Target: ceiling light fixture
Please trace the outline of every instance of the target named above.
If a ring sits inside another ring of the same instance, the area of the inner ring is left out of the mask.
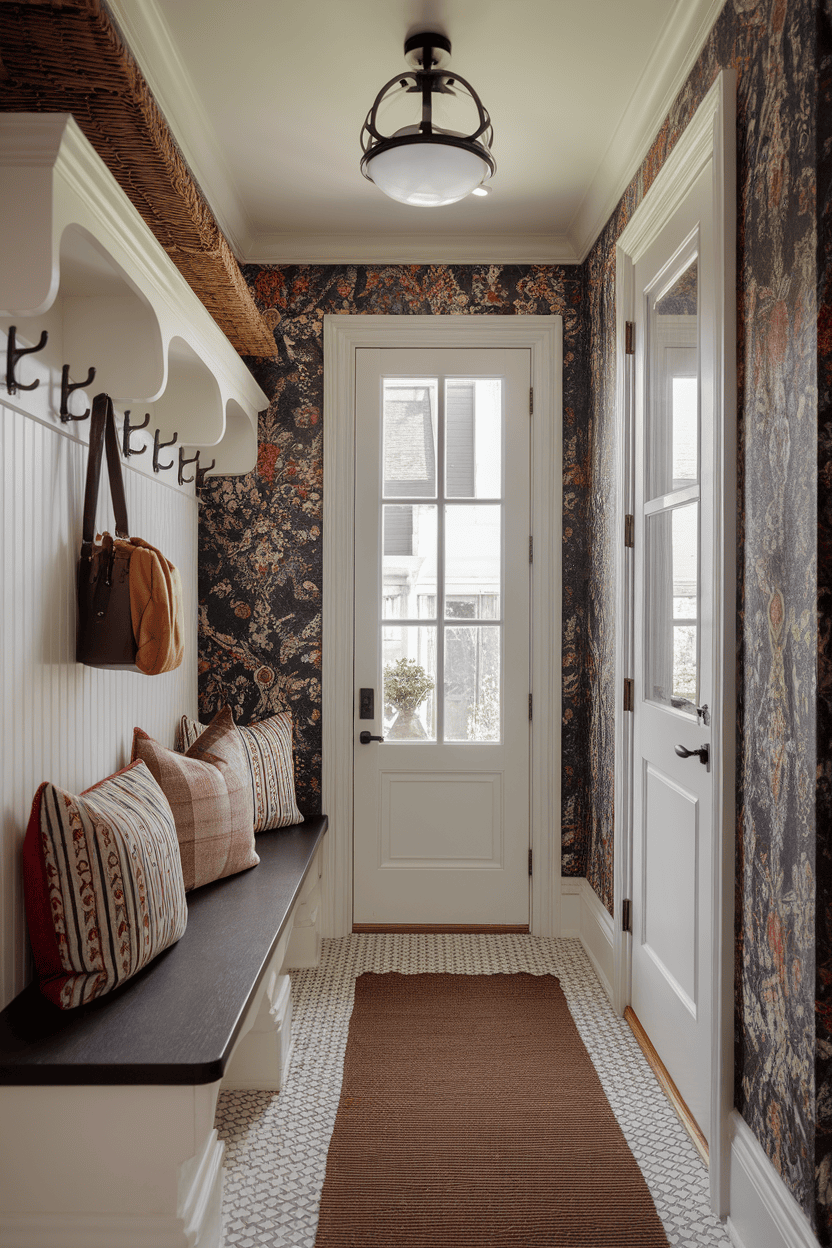
[[[489,115],[476,92],[466,80],[446,69],[452,45],[444,35],[429,32],[409,37],[404,44],[405,58],[413,69],[395,76],[380,90],[366,118],[361,135],[362,150],[361,172],[388,196],[402,203],[424,207],[434,207],[458,202],[491,178],[497,166],[490,150],[493,140],[493,129]],[[477,112],[477,125],[471,134],[437,125],[433,120],[434,96],[441,98],[448,96],[472,102]],[[393,108],[404,95],[421,95],[421,122],[400,127],[387,137],[378,130],[377,120],[381,106]]]

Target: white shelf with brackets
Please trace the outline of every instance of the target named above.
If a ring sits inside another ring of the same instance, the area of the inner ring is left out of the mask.
[[[0,326],[7,335],[14,325],[17,348],[35,348],[44,329],[49,334],[45,347],[19,357],[14,374],[21,392],[34,381],[40,384],[25,394],[26,414],[86,441],[88,422],[78,418],[102,389],[112,395],[120,420],[129,409],[131,425],[140,425],[149,412],[147,427],[130,435],[134,453],[157,442],[169,448],[156,457],[165,465],[200,451],[203,467],[215,460],[211,475],[242,475],[256,465],[258,414],[269,401],[231,344],[187,283],[69,114],[5,113],[0,118]],[[141,471],[153,471],[152,454],[140,454],[130,465]],[[61,387],[63,365],[68,365],[69,395]],[[14,389],[7,386],[9,402],[15,403]],[[95,369],[94,379],[87,385],[89,369]]]

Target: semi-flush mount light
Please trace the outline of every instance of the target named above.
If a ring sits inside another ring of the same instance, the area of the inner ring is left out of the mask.
[[[452,45],[445,36],[435,33],[425,33],[409,37],[404,44],[405,58],[413,68],[394,77],[380,90],[366,118],[361,135],[362,149],[361,172],[388,196],[402,203],[424,207],[434,207],[458,202],[491,178],[497,166],[490,150],[493,140],[493,129],[489,115],[476,92],[466,80],[446,69]],[[448,97],[472,102],[477,112],[477,124],[472,133],[464,133],[439,126],[433,120],[434,97]],[[380,107],[391,107],[404,95],[421,95],[421,121],[402,126],[387,137],[378,130],[377,120]]]

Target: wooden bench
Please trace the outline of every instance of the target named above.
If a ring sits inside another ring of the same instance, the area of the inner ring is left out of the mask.
[[[325,816],[256,837],[260,866],[188,894],[189,920],[182,939],[131,980],[101,999],[73,1011],[57,1010],[31,984],[0,1015],[0,1244],[22,1248],[214,1248],[221,1244],[222,1145],[212,1127],[220,1087],[279,1089],[289,1057],[291,1013],[288,966],[316,964],[320,938],[316,923],[320,845],[328,824]]]

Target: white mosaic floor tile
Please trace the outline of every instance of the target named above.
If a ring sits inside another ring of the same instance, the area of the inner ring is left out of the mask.
[[[313,1248],[327,1152],[337,1109],[355,978],[364,971],[445,972],[471,975],[522,972],[557,975],[580,1033],[594,1063],[608,1099],[648,1184],[671,1245],[681,1248],[732,1248],[724,1226],[710,1213],[707,1171],[647,1064],[627,1024],[615,1015],[578,940],[549,940],[524,935],[352,935],[324,943],[320,968],[292,972],[293,1054],[284,1092],[232,1091],[221,1093],[215,1126],[226,1143],[226,1173],[223,1204],[226,1248]]]

